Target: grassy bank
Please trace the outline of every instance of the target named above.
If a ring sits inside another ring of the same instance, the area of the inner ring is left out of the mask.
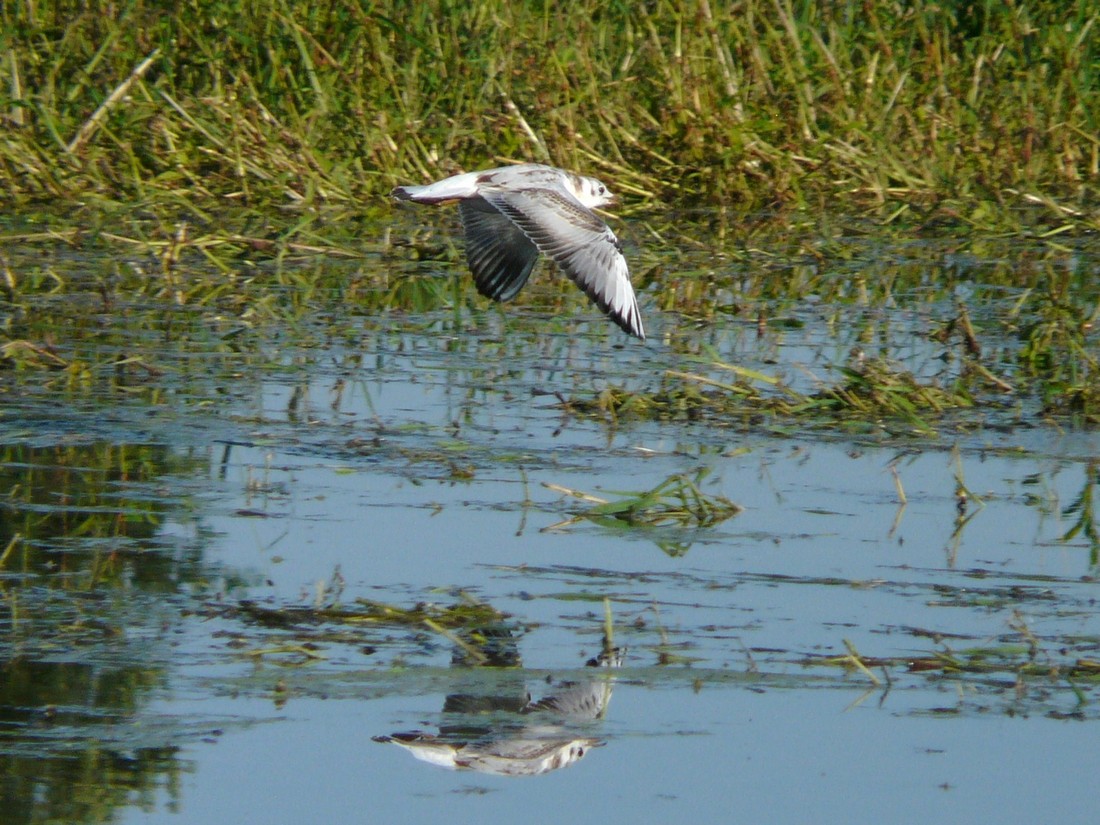
[[[542,160],[598,173],[627,195],[722,207],[735,212],[795,208],[910,214],[915,223],[947,219],[988,227],[1002,223],[1021,205],[1076,226],[1095,227],[1100,158],[1100,50],[1092,2],[891,3],[885,2],[796,3],[786,0],[558,4],[436,0],[416,4],[223,0],[34,3],[4,3],[0,21],[0,188],[8,202],[28,208],[46,203],[130,204],[205,214],[221,205],[270,206],[347,202],[361,208],[400,181],[423,180],[508,159]]]

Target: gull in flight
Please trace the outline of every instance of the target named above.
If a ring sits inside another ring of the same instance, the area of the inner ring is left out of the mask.
[[[392,191],[393,198],[435,205],[457,201],[465,232],[467,261],[479,293],[498,302],[512,299],[526,283],[540,252],[550,258],[610,318],[626,332],[644,340],[645,335],[639,310],[620,242],[610,228],[592,210],[615,199],[600,181],[541,164],[526,164],[455,175],[428,185],[399,186]]]

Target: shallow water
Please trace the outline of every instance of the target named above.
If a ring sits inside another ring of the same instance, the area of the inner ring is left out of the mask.
[[[780,323],[762,331],[752,316],[701,323],[642,302],[651,339],[644,345],[623,337],[574,295],[536,284],[531,302],[502,310],[477,303],[373,314],[335,294],[319,294],[302,318],[275,331],[199,310],[174,322],[188,333],[165,346],[165,322],[139,327],[124,312],[102,313],[94,333],[55,343],[61,358],[151,351],[158,374],[100,372],[75,389],[47,371],[9,373],[0,431],[5,497],[0,534],[0,751],[3,821],[272,822],[521,818],[541,809],[578,821],[851,821],[852,811],[896,821],[1078,818],[1094,798],[1094,723],[1100,716],[1100,620],[1096,615],[1098,434],[1043,418],[1032,401],[990,406],[926,431],[903,422],[633,421],[579,416],[562,402],[615,386],[654,388],[667,368],[708,374],[708,357],[777,375],[807,392],[861,346],[929,379],[951,370],[950,348],[928,338],[929,321],[951,311],[950,289],[927,286],[850,301],[839,287],[851,265],[784,270],[783,278],[807,280],[806,292],[761,299]],[[588,503],[562,488],[613,500],[681,475],[744,509],[712,526],[582,517]],[[990,330],[1016,294],[1002,285],[1003,259],[936,255],[932,263],[908,249],[875,250],[874,284],[914,265],[925,284],[964,283],[969,295],[984,293],[989,349],[1010,347]],[[483,603],[508,615],[461,631],[410,618],[368,619],[366,600],[403,609]],[[493,626],[513,668],[473,667],[457,660],[455,640]],[[753,267],[708,260],[731,305],[745,300]],[[624,661],[618,670],[583,666],[602,649],[606,608]],[[460,768],[433,766],[384,738],[415,731],[437,737],[419,754]],[[581,692],[584,709],[521,711],[527,700]],[[572,763],[557,769],[535,757],[572,748]],[[684,251],[666,266],[697,264]],[[475,699],[483,713],[457,712]]]

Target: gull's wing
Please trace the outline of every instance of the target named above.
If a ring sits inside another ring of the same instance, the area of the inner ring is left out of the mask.
[[[629,271],[618,240],[610,228],[593,213],[564,191],[554,188],[529,188],[514,190],[482,186],[478,192],[486,203],[495,208],[521,231],[540,251],[548,256],[613,320],[625,331],[643,340],[645,336],[635,294],[629,279]],[[530,269],[522,274],[525,281]]]
[[[525,284],[538,257],[538,249],[512,221],[479,196],[459,201],[459,210],[465,231],[467,261],[480,294],[497,301],[507,301],[513,298]]]
[[[564,682],[556,688],[553,694],[536,701],[529,702],[520,712],[526,714],[542,711],[558,714],[576,720],[597,720],[605,715],[612,692],[612,685],[606,681]]]

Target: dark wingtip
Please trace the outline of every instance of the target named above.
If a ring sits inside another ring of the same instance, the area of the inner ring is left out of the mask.
[[[622,314],[613,314],[608,307],[601,306],[606,315],[619,326],[624,332],[637,338],[642,341],[646,341],[646,337],[640,314],[636,305],[629,311]]]
[[[404,201],[406,200],[410,200],[412,196],[403,186],[399,186],[391,190],[390,196],[395,199]]]

